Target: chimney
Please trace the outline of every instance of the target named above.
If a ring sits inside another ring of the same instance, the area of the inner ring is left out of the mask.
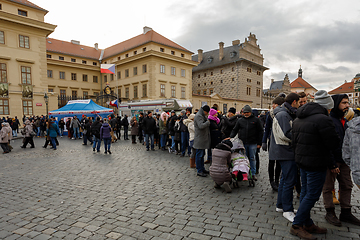
[[[94,46],[95,49],[98,50],[98,43],[95,43]]]
[[[198,62],[201,63],[203,59],[203,50],[202,49],[198,49]]]
[[[71,40],[72,45],[73,44],[80,45],[80,41],[75,40]]]
[[[143,29],[143,34],[145,34],[150,31],[152,30],[152,28],[145,26]]]
[[[224,43],[223,42],[219,42],[219,60],[222,60],[224,56]]]
[[[233,43],[232,44],[233,46],[240,45],[240,40],[235,40],[231,42]]]

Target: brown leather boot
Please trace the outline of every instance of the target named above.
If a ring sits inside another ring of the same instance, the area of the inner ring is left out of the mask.
[[[195,159],[196,158],[190,158],[190,168],[196,168]]]
[[[337,217],[335,213],[335,208],[326,208],[327,213],[326,214],[325,219],[331,224],[335,226],[339,226],[340,227],[342,225],[340,221]]]
[[[332,190],[333,202],[335,205],[339,205],[340,203],[336,197],[335,192],[335,190]]]
[[[302,226],[298,225],[292,225],[291,230],[290,228],[290,233],[293,235],[300,237],[301,239],[312,240],[316,240],[318,239],[304,229]]]
[[[351,212],[351,208],[343,208],[341,209],[340,218],[339,216],[340,220],[341,221],[349,223],[360,226],[360,220],[354,216]]]
[[[304,228],[307,232],[311,233],[320,234],[325,234],[327,233],[327,229],[326,228],[322,228],[317,226],[314,224],[310,225],[312,226],[304,226]]]

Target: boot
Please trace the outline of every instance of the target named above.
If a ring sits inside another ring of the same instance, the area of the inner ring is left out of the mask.
[[[341,208],[340,218],[340,222],[341,221],[349,223],[360,226],[360,220],[355,217],[351,212],[351,208]]]
[[[326,214],[325,219],[331,224],[335,226],[339,226],[340,227],[342,225],[340,221],[336,216],[335,212],[335,208],[326,208],[327,213]]]
[[[195,159],[196,158],[190,158],[190,168],[196,168]]]
[[[336,197],[335,192],[335,190],[332,190],[333,199],[333,203],[336,205],[339,205],[340,203]]]
[[[292,225],[291,230],[290,228],[290,233],[293,235],[300,237],[301,239],[314,240],[318,239],[304,229],[303,226],[297,225]]]
[[[275,182],[274,180],[272,183],[271,181],[271,186],[273,190],[277,192],[278,191],[278,187],[276,183]]]

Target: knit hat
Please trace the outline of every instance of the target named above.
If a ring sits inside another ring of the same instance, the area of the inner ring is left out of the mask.
[[[212,108],[211,108],[209,112],[210,117],[211,116],[215,116],[213,115],[217,114],[217,110],[216,110]]]
[[[221,143],[225,144],[230,147],[230,150],[233,146],[232,142],[228,139],[229,140],[223,140]]]
[[[327,109],[331,109],[334,108],[334,102],[330,95],[324,90],[319,90],[319,91],[315,93],[314,98],[314,102],[317,103],[323,107]]]
[[[252,112],[252,108],[248,105],[245,105],[243,109],[243,111],[244,113],[249,112],[251,113]]]
[[[209,112],[210,111],[210,107],[208,105],[204,105],[202,108],[205,112]]]
[[[230,112],[234,114],[236,113],[236,109],[232,107],[227,111]]]
[[[186,114],[186,110],[182,110],[181,112],[184,116]]]
[[[280,93],[279,93],[277,97],[281,97],[286,98],[286,94],[282,92]]]

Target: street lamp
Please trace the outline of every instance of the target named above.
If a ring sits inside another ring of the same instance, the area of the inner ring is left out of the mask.
[[[49,98],[46,92],[44,94],[44,98],[46,105],[46,116],[48,116],[48,106]]]

